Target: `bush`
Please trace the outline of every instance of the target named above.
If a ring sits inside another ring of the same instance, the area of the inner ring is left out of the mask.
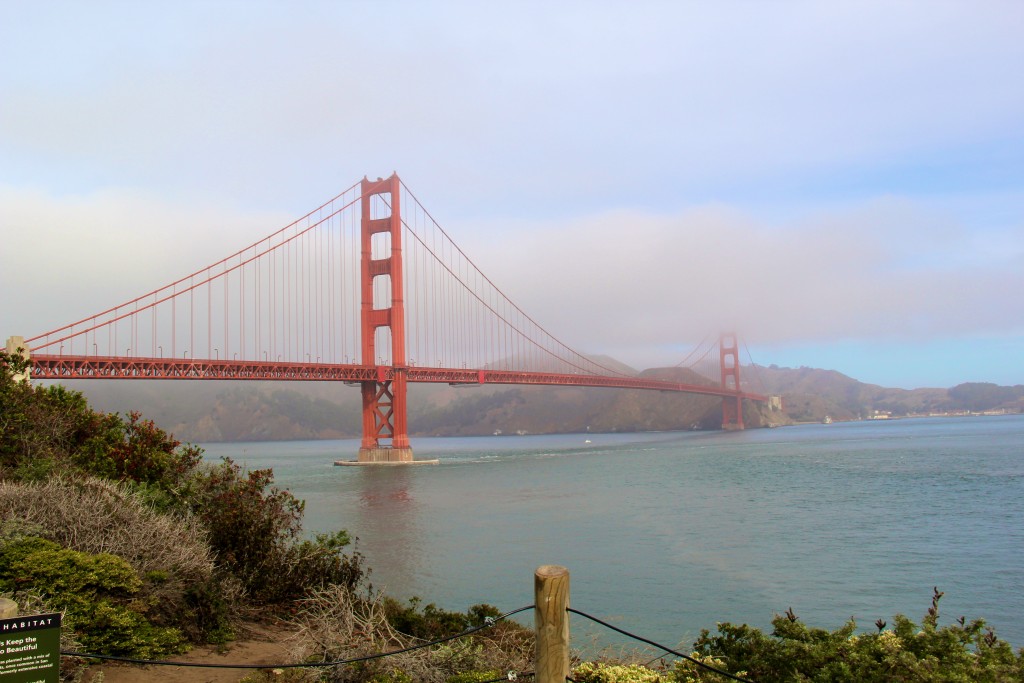
[[[458,674],[448,677],[445,683],[481,683],[501,678],[502,676],[500,672],[496,670],[487,670],[483,671],[471,671]]]
[[[125,485],[90,477],[75,478],[60,476],[41,482],[0,481],[0,517],[9,520],[19,520],[36,528],[39,534],[72,549],[92,553],[109,552],[127,559],[140,575],[152,572],[165,572],[169,582],[188,584],[207,581],[213,572],[213,560],[205,538],[205,534],[197,519],[189,515],[160,514],[147,507],[140,496]]]
[[[6,520],[0,527],[0,539],[31,535],[51,540],[66,548],[90,554],[109,553],[125,560],[143,580],[136,599],[146,605],[147,618],[156,625],[178,627],[190,640],[203,641],[223,630],[227,607],[223,600],[199,604],[193,594],[196,586],[209,586],[213,575],[213,561],[202,529],[195,519],[187,516],[160,514],[146,507],[141,498],[125,485],[93,478],[72,479],[62,476],[43,482],[0,481],[0,517]],[[197,623],[197,610],[207,615]],[[211,610],[220,612],[215,618]]]
[[[485,680],[497,677],[497,671],[525,670],[532,659],[532,637],[525,658],[520,645],[526,630],[510,622],[501,623],[468,636],[432,647],[324,671],[324,679],[333,683],[368,683],[410,680],[420,683],[442,683]],[[340,586],[327,586],[299,603],[300,608],[295,620],[300,629],[295,639],[297,646],[292,656],[296,662],[329,662],[385,652],[423,643],[425,639],[408,635],[397,630],[387,617],[395,602],[376,593],[361,600]],[[480,606],[469,611],[477,614],[488,613],[495,608]],[[471,619],[470,614],[451,613],[462,619]],[[462,628],[437,635],[454,635]],[[488,678],[478,678],[486,672]]]
[[[284,604],[334,582],[354,591],[366,573],[359,553],[343,553],[351,541],[345,532],[300,540],[303,503],[287,492],[275,489],[270,469],[245,473],[230,460],[211,467],[202,463],[200,449],[182,444],[134,411],[124,417],[92,411],[81,394],[58,385],[42,388],[12,378],[27,367],[22,357],[0,352],[0,515],[74,551],[89,553],[109,552],[124,558],[144,580],[137,597],[146,607],[147,616],[156,624],[180,626],[190,639],[223,641],[230,633],[227,615],[242,597],[258,605]]]
[[[229,569],[254,596],[261,596],[275,577],[269,575],[285,546],[299,534],[304,504],[286,492],[271,487],[272,475],[271,470],[259,470],[243,473],[239,465],[226,457],[220,464],[211,466],[196,479],[196,497],[192,502],[193,509],[209,531],[209,542],[219,564]]]
[[[287,492],[274,487],[271,469],[242,472],[239,465],[226,457],[221,463],[209,467],[197,475],[193,483],[195,494],[192,504],[195,513],[209,531],[209,542],[219,564],[239,580],[251,599],[259,605],[281,604],[305,597],[315,590],[330,584],[337,584],[354,591],[365,575],[360,554],[345,555],[343,551],[351,542],[346,532],[319,535],[312,540],[299,540],[304,503]]]
[[[482,604],[474,605],[464,613],[444,610],[431,603],[421,608],[421,599],[413,596],[406,605],[394,599],[384,597],[383,604],[388,621],[399,632],[420,639],[429,640],[452,635],[472,627],[483,625],[488,618],[495,618],[502,613],[492,605]]]
[[[585,662],[574,669],[572,673],[573,680],[582,683],[667,683],[670,679],[663,675],[646,667],[638,665],[620,665],[601,663]]]
[[[201,460],[201,448],[189,445],[184,446],[149,420],[143,419],[138,411],[130,411],[126,419],[114,414],[104,414],[90,436],[80,447],[72,452],[72,460],[86,472],[106,478],[154,486],[173,500],[180,496],[182,486]]]
[[[884,682],[896,680],[929,683],[969,681],[1012,682],[1024,680],[1024,648],[1015,654],[1009,644],[998,639],[982,620],[968,621],[962,617],[950,626],[938,627],[938,604],[943,594],[936,589],[931,606],[919,627],[902,615],[896,615],[892,630],[885,630],[886,622],[878,620],[876,633],[855,634],[856,624],[852,620],[836,631],[808,628],[791,612],[774,617],[772,637],[745,625],[719,624],[717,636],[704,629],[694,646],[700,656],[717,658],[728,663],[730,672],[746,671],[751,679],[766,683],[780,681]],[[716,680],[715,674],[693,671],[691,680]]]
[[[14,594],[33,593],[42,597],[52,607],[65,610],[65,623],[88,651],[147,658],[182,651],[183,639],[177,629],[154,626],[138,610],[145,609],[135,598],[143,584],[129,564],[122,559],[106,553],[90,554],[64,548],[52,541],[36,537],[23,537],[7,540],[0,545],[0,590]]]

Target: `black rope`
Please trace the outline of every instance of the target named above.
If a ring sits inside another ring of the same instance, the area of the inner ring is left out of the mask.
[[[488,617],[484,624],[466,629],[460,633],[419,644],[384,653],[379,653],[347,659],[324,662],[280,664],[230,664],[138,659],[127,657],[68,651],[59,651],[62,656],[107,660],[127,663],[164,666],[175,666],[201,668],[252,669],[322,668],[345,665],[379,659],[430,647],[464,637],[493,626],[497,622],[524,611],[534,608],[534,605],[528,605],[492,618]]]
[[[743,678],[712,666],[692,657],[648,639],[639,636],[619,628],[581,611],[568,607],[567,611],[571,613],[576,614],[633,639],[658,648],[670,654],[680,657],[693,663],[700,667],[723,676],[732,680],[739,681],[743,683],[755,683],[749,679]]]

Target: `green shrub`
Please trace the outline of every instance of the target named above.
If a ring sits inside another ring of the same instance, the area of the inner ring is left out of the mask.
[[[501,612],[496,607],[485,604],[474,605],[464,613],[445,610],[431,603],[421,607],[421,598],[413,597],[404,604],[392,598],[385,597],[383,601],[386,616],[392,627],[404,634],[424,640],[430,640],[455,634],[472,627],[484,625],[486,619],[499,616]]]
[[[176,629],[153,626],[138,610],[146,608],[133,599],[143,584],[129,563],[118,557],[104,553],[90,554],[64,548],[52,541],[36,537],[23,537],[4,542],[0,547],[0,591],[15,593],[28,592],[41,596],[53,608],[65,610],[65,625],[77,634],[78,639],[86,649],[98,653],[148,657],[181,651],[183,644],[180,632]]]
[[[701,656],[698,652],[693,652],[690,660],[681,660],[677,662],[674,668],[672,680],[681,683],[699,683],[705,681],[720,681],[724,680],[722,676],[700,665],[705,665],[721,671],[728,671],[728,667],[723,660],[709,656]],[[740,671],[735,674],[741,678],[746,678],[748,672]]]
[[[277,669],[265,671],[259,671],[248,674],[238,681],[240,683],[321,683],[324,679],[317,670],[293,668],[286,669]]]
[[[185,493],[183,489],[203,456],[200,448],[190,445],[183,445],[149,420],[143,419],[138,411],[130,411],[126,419],[116,414],[96,415],[90,430],[80,441],[80,445],[70,451],[71,461],[83,471],[93,475],[109,479],[132,482],[149,492],[151,497],[168,505],[179,502]]]
[[[219,464],[212,466],[197,479],[197,495],[192,507],[209,532],[209,541],[219,563],[238,577],[253,596],[262,599],[270,581],[276,578],[269,575],[274,569],[286,544],[298,535],[304,504],[286,492],[271,486],[273,478],[270,470],[257,470],[246,473],[228,457]]]
[[[460,673],[447,678],[445,683],[482,683],[486,681],[491,681],[501,678],[502,674],[496,670],[485,670],[483,671],[472,671]]]
[[[126,485],[89,477],[58,476],[43,482],[0,481],[0,517],[29,528],[31,532],[22,531],[20,535],[35,535],[55,541],[64,547],[91,553],[107,551],[127,559],[140,575],[164,576],[161,585],[179,582],[190,584],[208,580],[213,569],[213,562],[205,541],[205,533],[194,517],[183,515],[173,516],[154,512]],[[14,528],[11,533],[0,534],[6,538],[19,535]]]
[[[146,580],[134,595],[135,614],[144,614],[154,626],[180,625],[189,638],[220,641],[230,635],[227,613],[243,599],[256,605],[285,604],[333,583],[354,591],[366,573],[359,553],[344,553],[351,541],[344,531],[305,540],[299,538],[304,503],[274,486],[271,470],[245,471],[229,460],[215,466],[202,465],[200,449],[179,442],[135,411],[123,416],[94,412],[81,394],[58,385],[39,387],[12,379],[29,365],[19,356],[0,352],[0,516],[40,528],[38,535],[59,542],[66,550],[89,554],[100,549],[120,555]],[[102,614],[113,625],[132,626],[108,611]]]
[[[432,648],[430,652],[430,665],[449,675],[454,675],[461,672],[477,670],[483,668],[485,664],[483,657],[483,645],[471,637],[448,641]]]
[[[344,549],[350,545],[351,539],[346,531],[342,530],[331,534],[317,534],[313,540],[305,540],[288,546],[284,552],[283,563],[288,570],[287,581],[279,587],[280,593],[278,600],[301,598],[309,594],[311,590],[331,584],[339,585],[351,590],[356,590],[366,573],[362,565],[363,559],[360,553],[344,554]]]
[[[573,680],[582,683],[667,683],[670,679],[660,673],[640,665],[620,665],[604,663],[585,662],[574,669],[572,673]]]
[[[414,679],[408,674],[403,671],[397,670],[382,673],[378,673],[368,680],[368,683],[415,683]]]
[[[999,683],[1024,681],[1024,648],[1015,654],[1009,644],[998,639],[982,620],[968,622],[964,617],[945,627],[938,627],[938,604],[943,594],[936,590],[931,607],[919,627],[902,615],[896,615],[892,630],[885,630],[886,622],[877,621],[877,633],[857,634],[853,620],[834,631],[806,627],[791,611],[773,618],[773,631],[770,637],[746,625],[719,624],[716,635],[704,629],[693,647],[700,656],[717,658],[728,664],[730,672],[745,671],[751,679],[764,683],[775,681],[823,681],[859,683],[910,681],[925,683],[984,681]],[[713,673],[687,670],[691,680],[718,680]]]
[[[55,472],[66,472],[70,467],[82,473],[108,479],[132,482],[152,492],[154,498],[163,498],[171,502],[180,502],[183,496],[182,488],[201,459],[201,450],[193,446],[185,446],[136,412],[129,413],[127,417],[93,411],[82,394],[59,385],[36,387],[27,382],[14,382],[12,376],[23,371],[27,363],[19,357],[0,352],[0,475],[20,481],[42,481]]]
[[[193,642],[226,643],[234,637],[234,632],[228,615],[230,608],[220,581],[216,580],[196,584],[190,587],[184,592],[180,618],[177,622],[185,635]]]
[[[215,636],[207,629],[220,630],[208,616],[197,623],[192,612],[195,605],[185,593],[197,586],[209,586],[213,572],[213,564],[203,531],[193,518],[156,513],[125,485],[93,478],[70,479],[62,475],[43,482],[0,481],[0,517],[7,520],[0,528],[0,542],[24,536],[35,536],[48,539],[67,549],[88,553],[108,552],[125,560],[144,581],[133,600],[145,605],[148,622],[158,626],[176,626],[191,640],[199,642]],[[222,601],[215,604],[225,620],[227,606]],[[211,605],[206,605],[202,613],[210,614]]]
[[[319,535],[312,540],[299,540],[304,503],[288,492],[274,487],[272,470],[245,471],[228,457],[219,464],[211,466],[197,476],[194,483],[193,511],[209,530],[209,543],[220,564],[240,581],[251,599],[260,604],[278,604],[303,598],[313,590],[334,583],[354,590],[364,578],[362,558],[357,552],[347,556],[343,551],[351,542],[347,532]]]

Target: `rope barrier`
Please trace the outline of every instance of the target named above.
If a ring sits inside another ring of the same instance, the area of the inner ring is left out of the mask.
[[[152,660],[92,653],[83,653],[60,650],[62,656],[112,661],[144,665],[229,669],[278,669],[301,668],[323,668],[347,665],[379,659],[424,649],[455,640],[494,626],[497,622],[536,607],[527,605],[494,617],[487,617],[483,624],[466,629],[456,634],[391,651],[326,662],[314,662],[279,664],[239,664],[209,663],[161,660]],[[567,608],[567,612],[580,616],[636,641],[641,642],[688,661],[706,670],[741,683],[755,683],[750,679],[741,677],[717,668],[669,647],[617,627],[589,614],[573,608]],[[481,683],[495,683],[517,680],[519,676],[533,677],[535,673],[509,671],[505,676],[488,680]]]
[[[740,677],[702,662],[697,659],[651,640],[642,637],[619,628],[588,614],[573,608],[567,608],[568,612],[578,615],[635,640],[647,644],[684,659],[700,667],[725,677],[731,680],[739,681],[743,683],[755,683],[749,679]]]
[[[484,624],[466,629],[459,633],[423,643],[383,653],[379,653],[341,660],[326,662],[315,662],[280,664],[239,664],[207,663],[161,660],[150,660],[92,653],[82,653],[70,651],[59,651],[62,656],[115,661],[126,663],[162,666],[175,666],[200,668],[250,669],[325,668],[369,661],[427,648],[464,637],[493,626],[499,621],[535,607],[528,605],[492,618],[488,617]]]

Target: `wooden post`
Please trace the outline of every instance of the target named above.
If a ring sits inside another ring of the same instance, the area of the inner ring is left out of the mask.
[[[13,618],[18,616],[18,604],[12,600],[5,598],[0,598],[0,619],[4,619]]]
[[[545,565],[538,568],[535,573],[535,626],[536,630],[535,673],[534,680],[538,683],[564,683],[569,675],[569,645],[570,641],[568,608],[570,583],[568,570],[564,567],[553,565]]]

